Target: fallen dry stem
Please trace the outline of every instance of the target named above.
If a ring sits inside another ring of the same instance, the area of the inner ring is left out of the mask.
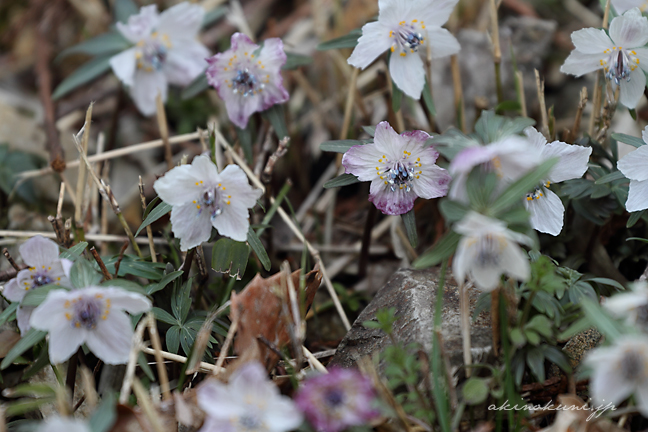
[[[57,237],[55,233],[40,231],[27,231],[5,230],[0,230],[0,237],[11,237],[16,238],[16,241],[21,238],[26,238],[38,235],[46,238],[57,239]],[[86,234],[84,238],[88,241],[107,242],[116,242],[120,243],[125,241],[128,242],[129,240],[127,236],[120,235],[100,234]],[[155,244],[165,244],[168,242],[163,238],[153,238]],[[136,242],[144,244],[148,243],[148,239],[144,238],[136,238]]]
[[[82,217],[85,186],[86,186],[86,171],[93,168],[82,163],[79,167],[76,192],[75,215],[75,222],[79,230],[83,226]],[[81,130],[77,136],[82,133],[81,148],[78,150],[84,155],[82,156],[87,157],[89,139],[90,134],[93,105],[91,102],[86,112],[85,121]]]
[[[139,380],[136,376],[133,380],[133,390],[137,398],[138,405],[141,407],[155,432],[165,432],[159,420],[159,415],[152,402],[146,390]]]
[[[545,89],[544,80],[541,80],[540,75],[537,69],[534,69],[535,74],[537,93],[538,98],[540,106],[541,116],[541,131],[545,138],[549,139],[550,137],[548,117],[546,106],[545,97]]]
[[[167,121],[161,94],[158,93],[156,100],[157,116],[157,120],[161,138],[163,142],[165,153],[165,159],[167,163],[168,169],[170,170],[174,167],[173,160],[173,156],[169,139],[169,134]]]
[[[18,273],[21,269],[14,260],[12,256],[10,254],[7,248],[4,248],[2,252],[3,254],[9,262],[12,267],[13,267]]]
[[[120,393],[119,403],[126,404],[132,388],[135,378],[135,370],[138,356],[140,351],[140,347],[142,342],[143,334],[147,324],[147,320],[143,319],[138,324],[132,338],[131,348],[125,374]]]
[[[154,351],[154,355],[163,398],[165,400],[171,400],[171,395],[169,381],[167,372],[161,352],[162,352],[161,342],[160,340],[155,317],[152,312],[148,312],[146,318],[148,325],[150,338]]]
[[[103,275],[106,280],[110,280],[113,278],[112,277],[108,271],[103,261],[96,250],[94,246],[90,248],[90,252],[99,266]]]
[[[160,351],[160,355],[165,359],[179,363],[183,364],[187,362],[187,358],[179,355],[163,351]],[[200,362],[199,364],[201,372],[210,373],[216,373],[216,371],[222,372],[226,369],[221,368],[219,369],[214,365],[204,362]],[[151,355],[155,355],[155,350],[149,347],[141,346],[140,349],[143,353]]]

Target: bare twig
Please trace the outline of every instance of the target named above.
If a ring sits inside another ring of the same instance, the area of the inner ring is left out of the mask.
[[[96,250],[94,246],[90,248],[90,253],[91,253],[98,264],[105,279],[111,281],[112,277],[108,271],[103,261]]]
[[[261,176],[261,180],[265,183],[269,183],[272,177],[273,170],[275,165],[279,158],[283,157],[287,152],[290,139],[289,137],[285,137],[280,140],[278,146],[276,150],[269,158]]]
[[[146,229],[151,257],[152,262],[157,262],[157,258],[156,255],[151,225],[147,225]],[[144,192],[144,186],[142,182],[142,178],[143,177],[139,176],[139,186],[140,196],[143,212],[145,212],[147,204],[146,205],[146,200]]]
[[[169,141],[169,137],[168,126],[165,112],[164,108],[164,104],[162,100],[161,94],[158,94],[156,98],[157,114],[157,120],[161,138],[165,149],[165,157],[169,171],[174,167],[173,160],[173,156],[171,148]]]
[[[160,355],[165,359],[179,363],[183,363],[183,364],[187,362],[187,358],[182,356],[167,352],[161,350]],[[216,373],[216,371],[222,372],[226,369],[221,368],[219,369],[214,365],[204,362],[199,362],[201,372],[207,372]],[[155,350],[147,347],[141,347],[141,351],[146,354],[155,355]]]
[[[119,255],[118,259],[115,265],[115,278],[117,278],[119,273],[119,269],[124,256],[124,254],[128,246],[128,241],[126,241],[122,246]]]
[[[547,109],[546,108],[544,88],[544,80],[541,80],[540,75],[537,69],[534,69],[535,73],[537,92],[539,102],[540,106],[542,124],[541,125],[541,131],[545,138],[549,139],[550,137]]]
[[[21,269],[10,254],[7,248],[4,248],[2,252],[11,265],[16,271],[17,272],[21,270]]]
[[[82,217],[84,198],[84,194],[86,183],[86,171],[93,168],[82,163],[79,167],[76,192],[75,215],[75,223],[78,230],[82,230],[83,222]],[[78,135],[82,134],[80,152],[83,153],[83,156],[87,157],[93,107],[93,103],[91,103],[87,110],[84,124]]]
[[[586,105],[588,97],[587,87],[583,87],[580,94],[580,99],[573,125],[566,138],[566,142],[573,143],[580,131],[581,122],[583,111]]]
[[[467,133],[466,117],[465,112],[465,108],[460,69],[457,55],[451,55],[451,67],[453,83],[455,103],[455,112],[458,117],[458,124],[463,133]]]
[[[148,322],[149,332],[151,343],[153,347],[160,384],[164,400],[169,400],[171,397],[169,381],[167,371],[163,361],[161,345],[155,317],[152,312],[147,312],[146,321]]]
[[[139,353],[144,331],[146,328],[148,322],[146,319],[142,319],[138,324],[132,338],[131,348],[125,374],[120,393],[119,402],[124,405],[128,400],[135,377],[135,371],[137,360]]]
[[[155,432],[164,432],[164,428],[162,426],[158,412],[154,407],[150,398],[145,389],[138,378],[134,377],[132,383],[133,391],[137,397],[138,405],[146,415],[150,424]],[[120,397],[120,403],[126,403],[121,401],[121,395]]]

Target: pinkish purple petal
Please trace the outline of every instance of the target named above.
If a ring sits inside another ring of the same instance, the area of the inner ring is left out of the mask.
[[[404,188],[396,187],[394,191],[391,190],[389,185],[386,185],[383,180],[373,180],[370,187],[369,201],[373,203],[380,210],[385,214],[395,216],[404,214],[412,210],[415,201],[417,197],[416,193],[412,190],[408,191]]]

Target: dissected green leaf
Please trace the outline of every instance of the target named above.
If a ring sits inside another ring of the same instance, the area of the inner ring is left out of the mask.
[[[402,215],[401,216],[403,222],[407,233],[408,238],[412,247],[418,247],[418,236],[415,215],[413,209],[408,212]]]
[[[212,267],[216,272],[228,273],[231,277],[235,277],[240,280],[245,272],[248,263],[249,249],[247,244],[243,242],[238,242],[228,238],[222,238],[214,244],[212,251]]]
[[[59,257],[61,258],[68,259],[72,261],[75,261],[81,256],[88,245],[88,242],[79,242],[79,243],[60,253]]]
[[[55,100],[59,99],[70,92],[91,81],[108,71],[111,67],[109,62],[112,55],[109,54],[96,57],[80,67],[62,82],[61,82],[52,95],[52,99]]]
[[[141,231],[145,228],[158,220],[164,216],[173,209],[171,205],[162,201],[159,205],[152,209],[138,229],[135,234],[137,237]]]
[[[72,266],[70,270],[69,280],[73,287],[79,289],[96,285],[103,279],[103,275],[97,272],[87,260],[83,259],[78,259]]]
[[[292,70],[297,69],[300,67],[309,65],[313,63],[313,58],[309,56],[286,52],[287,59],[286,63],[282,67],[283,70]]]
[[[333,179],[328,181],[324,184],[324,188],[328,189],[333,188],[345,186],[353,184],[360,182],[358,178],[352,174],[343,174]]]
[[[334,140],[332,141],[326,141],[320,144],[320,150],[323,151],[342,153],[346,153],[351,147],[364,144],[363,141],[355,140]]]
[[[613,133],[610,137],[620,142],[631,145],[637,148],[638,148],[646,144],[641,138],[638,138],[630,135],[619,133]]]
[[[464,402],[468,405],[478,405],[486,401],[489,395],[489,387],[486,380],[474,377],[470,377],[465,383],[462,390]]]
[[[24,334],[18,342],[9,352],[0,364],[0,370],[4,370],[13,363],[13,361],[23,354],[25,352],[44,339],[47,334],[48,333],[31,328],[25,335]]]
[[[248,243],[251,248],[255,253],[259,259],[266,271],[269,271],[271,267],[271,262],[269,257],[262,243],[254,230],[250,226],[248,233],[247,239]]]

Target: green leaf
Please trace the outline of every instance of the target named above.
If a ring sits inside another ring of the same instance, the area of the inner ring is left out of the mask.
[[[169,203],[162,202],[150,212],[136,232],[135,236],[138,236],[141,231],[145,228],[164,216],[170,211],[171,211],[172,207]]]
[[[587,297],[582,297],[581,306],[590,323],[594,325],[599,331],[613,342],[621,336],[624,332],[620,325],[611,318],[601,307],[598,303]]]
[[[144,287],[137,283],[126,279],[117,278],[103,281],[100,285],[107,287],[117,287],[127,291],[139,294],[146,296],[147,293]]]
[[[508,100],[500,103],[495,107],[495,112],[500,113],[504,112],[505,111],[519,111],[521,110],[521,106],[518,100]]]
[[[283,70],[293,70],[303,66],[309,65],[313,63],[313,58],[309,56],[302,55],[291,53],[286,52],[287,59],[285,64],[282,67]]]
[[[361,141],[357,140],[334,140],[332,141],[326,141],[320,144],[320,150],[323,151],[342,153],[345,153],[354,146],[365,144]]]
[[[86,259],[79,259],[71,266],[69,279],[73,287],[79,289],[84,288],[98,284],[103,278],[101,274],[95,271],[91,264]]]
[[[93,56],[112,55],[130,48],[133,45],[117,31],[111,31],[80,43],[64,50],[55,58],[55,62],[58,62],[67,56],[74,54],[85,54]]]
[[[394,113],[400,112],[403,95],[403,94],[402,90],[392,81],[392,109]]]
[[[215,8],[214,8],[207,12],[204,17],[202,25],[203,29],[209,26],[214,23],[227,14],[228,10],[228,6],[220,6]]]
[[[465,204],[455,201],[448,199],[443,199],[439,204],[439,208],[442,214],[447,222],[456,222],[464,218],[470,209]]]
[[[344,36],[337,38],[321,43],[317,47],[317,51],[322,51],[334,49],[350,48],[354,48],[357,44],[358,40],[362,34],[362,29],[354,29],[348,34]]]
[[[595,181],[595,184],[600,185],[598,184],[603,184],[626,178],[622,173],[621,171],[614,171],[610,173],[601,177]]]
[[[413,209],[408,212],[402,215],[401,215],[403,223],[405,227],[407,234],[409,240],[412,247],[416,248],[418,245],[418,235],[417,230],[414,210]]]
[[[162,290],[170,283],[182,275],[184,271],[175,271],[165,275],[159,282],[155,284],[151,284],[145,287],[147,295],[151,295],[157,292]]]
[[[11,319],[13,319],[12,316],[14,316],[15,312],[17,309],[20,303],[18,302],[13,302],[8,305],[0,314],[0,326],[4,325],[5,323]]]
[[[594,282],[600,284],[612,286],[616,288],[621,291],[625,291],[625,287],[622,284],[615,280],[607,278],[599,277],[586,277],[580,280],[583,282]]]
[[[88,245],[88,242],[79,242],[79,243],[66,250],[60,253],[59,258],[68,259],[72,261],[76,261],[82,254]]]
[[[465,383],[462,390],[463,398],[467,405],[478,405],[486,401],[488,397],[489,393],[489,387],[485,380],[474,377],[470,377]]]
[[[25,414],[30,412],[37,411],[42,405],[54,403],[57,399],[54,397],[44,397],[46,398],[30,399],[24,399],[8,404],[5,409],[5,413],[4,413],[7,417],[11,417]]]
[[[417,260],[413,262],[412,266],[417,269],[428,268],[438,264],[446,258],[453,254],[456,249],[461,237],[457,232],[450,231],[429,251],[420,256]]]
[[[259,259],[263,266],[266,271],[269,271],[271,267],[271,262],[265,249],[262,243],[254,230],[250,226],[248,233],[247,240],[249,245],[255,253]]]
[[[139,12],[139,8],[136,3],[132,0],[116,0],[114,3],[114,16],[116,21],[119,22],[126,23],[131,15],[135,15]]]
[[[634,226],[644,215],[646,211],[647,210],[640,210],[642,211],[638,211],[630,213],[630,216],[626,225],[626,228],[630,228]]]
[[[538,345],[541,341],[540,336],[535,332],[531,330],[524,330],[524,335],[530,344],[534,345]]]
[[[108,432],[113,426],[117,418],[116,405],[116,400],[114,394],[108,390],[103,396],[101,402],[89,420],[89,424],[91,432]]]
[[[532,373],[539,382],[545,382],[544,356],[542,350],[538,348],[535,348],[528,351],[526,357],[526,362],[530,369]]]
[[[553,332],[552,327],[553,329],[553,323],[546,316],[542,315],[535,315],[525,326],[534,330],[544,336],[548,338],[552,336]]]
[[[14,398],[27,396],[28,397],[39,397],[56,396],[56,391],[51,385],[43,383],[30,383],[26,384],[22,384],[10,389],[10,397]]]
[[[375,135],[376,127],[374,126],[362,126],[363,131],[373,138]]]
[[[490,209],[493,214],[497,215],[506,210],[513,205],[521,201],[525,194],[537,186],[541,180],[545,178],[558,160],[555,158],[551,158],[540,165],[534,170],[526,174],[504,190],[500,196],[495,200]]]
[[[62,290],[60,289],[68,290],[68,288],[57,285],[51,284],[47,285],[41,286],[35,289],[30,289],[26,294],[20,304],[25,307],[36,307],[40,305],[46,298],[50,291],[55,290]]]
[[[558,335],[558,340],[563,341],[567,340],[579,333],[583,332],[593,327],[590,321],[587,317],[584,317],[574,323],[563,332]]]
[[[287,125],[286,127],[285,114],[282,105],[274,105],[266,110],[262,112],[262,116],[269,121],[273,128],[275,132],[278,139],[280,140],[290,136],[289,133]]]
[[[324,188],[328,189],[333,188],[345,186],[353,184],[360,182],[358,178],[352,174],[343,174],[333,179],[328,181],[324,184]]]
[[[550,361],[557,365],[564,371],[568,374],[572,372],[572,368],[565,354],[561,350],[554,346],[545,345],[541,348],[543,351],[544,357]]]
[[[40,331],[32,328],[25,334],[9,352],[0,364],[0,370],[4,370],[13,363],[13,361],[35,345],[44,339],[47,334],[47,332]]]
[[[168,350],[172,353],[177,354],[179,349],[180,341],[180,327],[177,326],[173,326],[167,330],[166,335],[166,342]]]
[[[611,135],[611,139],[612,138],[620,142],[631,145],[637,148],[638,148],[646,144],[641,138],[639,138],[625,134],[619,133],[615,133]]]
[[[86,63],[80,67],[63,81],[59,85],[55,90],[52,96],[52,100],[57,100],[81,86],[93,80],[108,71],[111,67],[109,62],[112,55],[105,55],[96,57],[92,60]]]
[[[240,280],[245,272],[247,265],[249,253],[249,249],[247,244],[243,242],[237,242],[229,238],[222,238],[214,244],[212,251],[212,267],[215,271],[229,274],[231,277],[235,277]]]
[[[426,75],[425,79],[425,83],[422,95],[424,103],[431,115],[434,116],[436,115],[436,110],[432,96],[430,86],[428,81],[428,77]]]
[[[523,333],[519,328],[513,328],[510,332],[510,337],[513,344],[516,348],[520,348],[524,346],[527,342],[526,338]]]
[[[174,325],[178,325],[179,323],[178,319],[177,319],[163,309],[157,307],[153,307],[152,310],[157,320],[161,321],[167,324]]]
[[[181,100],[187,100],[192,98],[196,96],[206,90],[210,88],[207,78],[206,73],[200,73],[193,81],[182,90],[181,95]]]

